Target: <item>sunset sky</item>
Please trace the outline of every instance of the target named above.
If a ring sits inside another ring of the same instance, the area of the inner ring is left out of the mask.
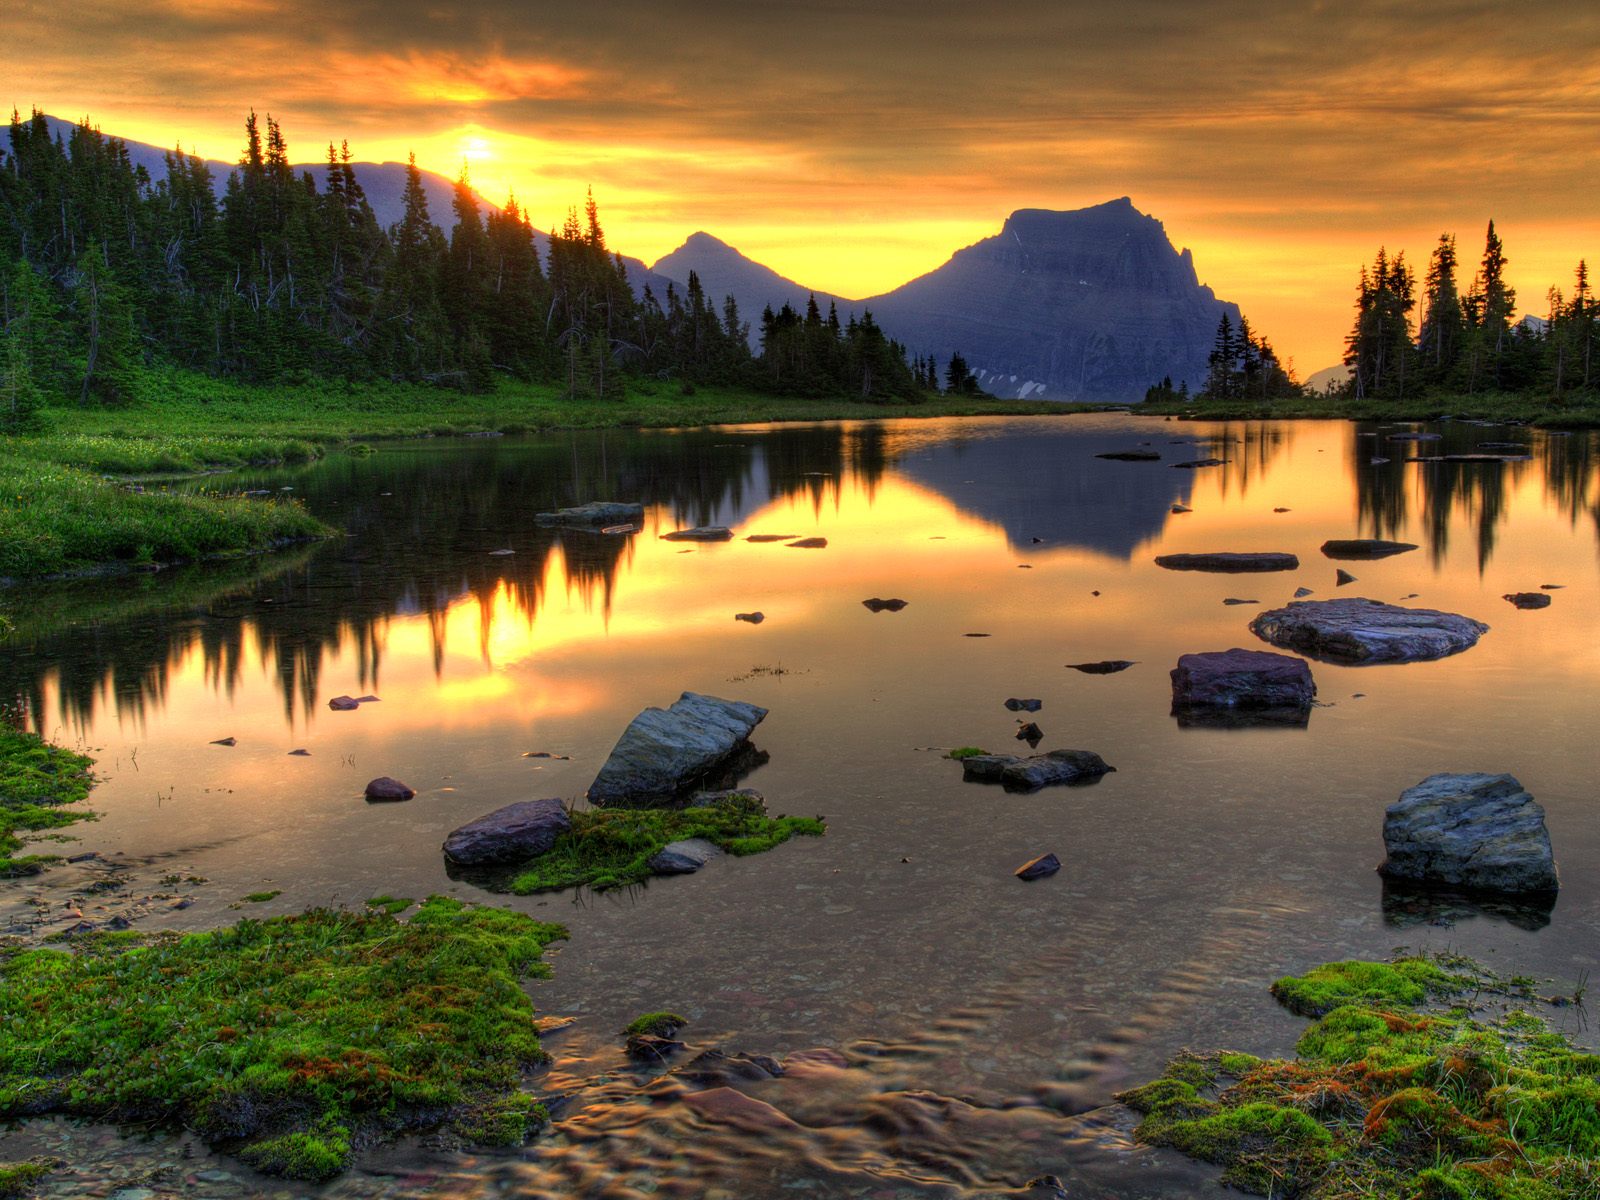
[[[1505,240],[1521,312],[1544,313],[1550,284],[1568,285],[1577,258],[1600,259],[1600,3],[1566,0],[1523,6],[1481,0],[1224,3],[1219,0],[1156,0],[1120,5],[1064,0],[865,0],[800,4],[618,0],[558,6],[531,0],[75,0],[12,0],[0,22],[5,103],[93,120],[109,132],[234,160],[249,107],[279,118],[296,159],[315,159],[329,139],[348,138],[358,159],[400,159],[413,147],[422,165],[453,176],[466,157],[476,186],[497,201],[513,188],[541,226],[551,226],[592,184],[613,246],[650,262],[702,228],[806,285],[857,297],[887,290],[942,263],[953,250],[994,232],[1013,208],[1077,208],[1123,195],[1163,221],[1175,245],[1192,247],[1202,280],[1233,301],[1307,374],[1339,359],[1358,266],[1383,242],[1422,263],[1440,230],[1458,232],[1464,261],[1476,261],[1489,216]]]

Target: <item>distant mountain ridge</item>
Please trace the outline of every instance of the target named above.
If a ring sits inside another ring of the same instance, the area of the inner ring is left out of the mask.
[[[956,252],[946,264],[885,294],[857,300],[816,292],[819,303],[837,302],[842,312],[871,310],[877,323],[914,354],[932,354],[942,363],[960,352],[990,392],[1010,397],[1127,402],[1140,400],[1149,385],[1167,376],[1196,388],[1203,382],[1221,315],[1239,321],[1238,306],[1221,300],[1198,280],[1190,251],[1174,249],[1159,221],[1135,209],[1130,198],[1126,197],[1075,211],[1027,209],[1012,213],[998,234]],[[710,294],[732,293],[748,318],[768,304],[803,306],[809,289],[782,277],[707,234],[697,234],[654,265],[658,272],[683,280],[694,269]]]
[[[355,162],[351,165],[380,225],[387,229],[401,220],[404,209],[403,199],[407,164],[398,162]],[[433,171],[420,171],[431,220],[448,234],[453,223],[452,204],[455,182]],[[166,177],[165,157],[172,150],[118,137],[128,149],[130,161],[146,170],[154,182]],[[631,286],[639,294],[647,284],[662,297],[670,279],[654,274],[644,261],[624,256]],[[222,195],[229,177],[238,164],[205,158],[218,197]],[[46,120],[52,136],[67,141],[78,123],[47,115]],[[311,172],[320,189],[325,179],[326,162],[292,163],[294,173]],[[549,232],[536,227],[533,235],[543,263],[548,263]],[[501,207],[477,192],[485,212]]]

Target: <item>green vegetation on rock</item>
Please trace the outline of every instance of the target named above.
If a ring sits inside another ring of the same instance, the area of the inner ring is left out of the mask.
[[[667,1011],[644,1013],[631,1022],[621,1031],[625,1036],[632,1037],[642,1035],[657,1037],[672,1037],[683,1027],[688,1024],[687,1019],[675,1013]]]
[[[1298,1012],[1321,1015],[1299,1039],[1296,1059],[1264,1061],[1240,1054],[1182,1055],[1162,1077],[1117,1097],[1143,1116],[1137,1137],[1224,1167],[1223,1182],[1259,1194],[1322,1200],[1539,1200],[1600,1195],[1600,1057],[1583,1052],[1533,1014],[1504,1007],[1525,997],[1525,990],[1460,963],[1404,959],[1391,963],[1337,962],[1273,984],[1273,994]],[[1458,1004],[1466,996],[1495,1003],[1477,1010]],[[1437,1007],[1452,996],[1458,1007]]]
[[[544,1060],[523,978],[547,973],[541,953],[565,931],[520,914],[433,896],[406,922],[384,913],[319,910],[183,936],[126,934],[77,940],[74,954],[52,949],[13,951],[0,964],[0,1120],[57,1111],[100,1120],[184,1125],[266,1172],[306,1179],[325,1179],[343,1169],[354,1148],[406,1132],[447,1127],[467,1141],[519,1142],[540,1125],[544,1114],[519,1088],[524,1072]]]
[[[59,828],[80,820],[93,819],[94,813],[68,807],[85,800],[94,781],[90,771],[92,758],[49,743],[38,736],[0,721],[0,878],[37,873],[58,856],[42,855],[15,856],[20,846],[19,833]]]
[[[826,824],[819,818],[768,816],[759,798],[738,793],[709,805],[678,810],[592,809],[573,811],[571,830],[558,836],[553,846],[511,882],[511,892],[526,894],[583,885],[601,890],[645,882],[653,874],[647,861],[670,842],[701,837],[734,856],[765,852],[797,835],[822,836]]]
[[[43,1158],[34,1158],[29,1160],[0,1162],[0,1200],[22,1200],[35,1194],[36,1185],[60,1165],[54,1160]]]
[[[949,752],[947,757],[954,760],[960,760],[968,758],[987,755],[988,751],[977,747],[967,746],[954,749]]]

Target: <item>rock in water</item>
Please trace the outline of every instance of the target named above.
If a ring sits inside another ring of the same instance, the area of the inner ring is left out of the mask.
[[[1341,568],[1336,571],[1336,586],[1343,586],[1356,581],[1356,577],[1350,573]]]
[[[521,863],[545,853],[553,846],[557,836],[571,829],[570,817],[560,799],[540,799],[510,804],[465,824],[447,836],[443,848],[446,858],[461,866],[474,866]]]
[[[1065,664],[1068,669],[1073,669],[1088,674],[1104,675],[1121,672],[1136,664],[1132,661],[1126,660],[1106,660],[1104,661],[1069,664]]]
[[[1504,595],[1504,599],[1519,609],[1528,610],[1545,608],[1551,605],[1551,597],[1543,592],[1523,592]]]
[[[1511,775],[1437,773],[1404,792],[1386,811],[1383,831],[1387,858],[1380,869],[1387,877],[1506,893],[1554,892],[1559,886],[1543,810]]]
[[[759,624],[763,622],[765,618],[763,613],[759,611],[744,613],[736,613],[734,620],[752,624]]]
[[[827,537],[805,537],[788,543],[788,548],[826,548],[828,544]]]
[[[368,801],[377,802],[408,801],[416,795],[415,790],[402,782],[390,777],[379,777],[372,780],[366,785],[365,796]]]
[[[1161,461],[1161,454],[1151,451],[1121,451],[1095,454],[1095,458],[1114,461],[1137,462]]]
[[[336,711],[351,711],[360,708],[360,702],[355,698],[346,695],[342,695],[331,699],[328,703],[330,709]]]
[[[642,523],[644,512],[642,504],[595,501],[579,506],[535,515],[535,523],[540,526],[562,526],[598,530],[610,526]]]
[[[1036,723],[1028,722],[1020,725],[1016,733],[1016,739],[1029,742],[1031,746],[1036,746],[1043,736],[1042,730]]]
[[[1299,560],[1294,554],[1273,552],[1257,553],[1249,552],[1241,553],[1224,552],[1220,553],[1185,553],[1159,556],[1155,560],[1157,565],[1169,570],[1229,573],[1248,573],[1293,570],[1299,568]]]
[[[726,527],[710,526],[712,527],[697,527],[669,532],[661,536],[663,540],[674,541],[693,541],[706,542],[731,540],[733,536],[732,530]]]
[[[1194,512],[1192,508],[1181,503],[1175,503],[1169,508],[1172,514],[1186,514]]]
[[[1005,707],[1009,710],[1014,712],[1018,711],[1037,712],[1042,708],[1042,701],[1034,698],[1023,699],[1014,697],[1005,700]]]
[[[769,711],[752,704],[686,692],[667,709],[648,708],[636,716],[624,732],[587,793],[591,802],[600,805],[645,807],[669,804],[682,792],[694,786],[741,747]]]
[[[714,843],[702,838],[690,838],[669,843],[647,861],[647,865],[657,875],[670,875],[692,873],[697,871],[713,858],[724,853]]]
[[[1057,750],[1026,758],[1012,755],[978,755],[961,759],[964,779],[969,781],[998,782],[1013,791],[1031,791],[1048,785],[1090,782],[1116,770],[1093,751]]]
[[[875,613],[887,611],[892,612],[899,612],[907,606],[908,602],[899,598],[884,598],[874,597],[862,601],[863,606]]]
[[[1053,875],[1060,870],[1061,864],[1058,857],[1052,852],[1025,863],[1014,872],[1015,876],[1022,881],[1031,881]]]
[[[1320,550],[1326,558],[1340,560],[1366,560],[1384,558],[1418,549],[1415,544],[1375,539],[1354,539],[1325,541]]]
[[[1308,710],[1317,692],[1308,664],[1303,659],[1273,653],[1236,648],[1225,651],[1182,655],[1171,673],[1174,712],[1193,707],[1211,707]]]
[[[1250,624],[1251,631],[1269,643],[1327,661],[1350,664],[1427,661],[1452,655],[1472,647],[1489,626],[1465,616],[1428,609],[1413,609],[1361,598],[1319,601],[1301,601],[1260,614]]]

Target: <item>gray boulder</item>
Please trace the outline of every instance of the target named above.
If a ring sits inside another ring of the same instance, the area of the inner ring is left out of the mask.
[[[733,536],[732,530],[726,527],[711,526],[672,531],[661,536],[663,540],[674,541],[695,541],[706,542],[731,540]]]
[[[647,864],[654,873],[660,875],[686,874],[696,872],[713,858],[724,853],[714,843],[702,838],[693,838],[671,842],[648,860]]]
[[[1171,672],[1174,711],[1194,707],[1309,709],[1317,692],[1308,664],[1303,659],[1262,651],[1235,648],[1226,651],[1184,654]]]
[[[371,802],[393,802],[409,800],[416,795],[415,789],[392,777],[379,777],[370,781],[365,787],[365,798]]]
[[[1094,752],[1067,749],[1028,757],[1005,755],[978,755],[961,759],[964,779],[970,781],[997,782],[1014,791],[1030,791],[1050,785],[1090,782],[1115,769]]]
[[[1021,881],[1031,881],[1052,875],[1060,870],[1061,864],[1058,857],[1053,853],[1048,853],[1024,864],[1013,873]]]
[[[624,732],[587,793],[591,802],[603,806],[658,806],[672,803],[682,792],[694,786],[741,748],[769,710],[752,704],[686,692],[667,709],[648,708],[636,716]]]
[[[1294,554],[1269,552],[1259,553],[1223,553],[1187,553],[1158,556],[1155,560],[1157,565],[1169,570],[1226,573],[1250,573],[1292,570],[1299,568],[1299,560]]]
[[[465,824],[448,835],[443,846],[445,856],[452,862],[465,866],[521,863],[548,851],[559,835],[571,829],[570,817],[560,799],[540,799],[510,804]]]
[[[1416,544],[1376,539],[1333,539],[1325,542],[1320,549],[1323,555],[1331,559],[1344,560],[1366,560],[1383,558],[1416,550]]]
[[[1543,810],[1511,775],[1439,773],[1406,790],[1386,811],[1383,832],[1387,858],[1380,870],[1388,877],[1432,884],[1508,893],[1554,892],[1559,886]]]
[[[1472,647],[1489,626],[1465,616],[1429,609],[1407,608],[1358,597],[1330,600],[1297,602],[1258,615],[1250,624],[1251,631],[1269,643],[1327,661],[1350,664],[1425,661],[1450,656]]]
[[[535,514],[535,524],[541,526],[562,526],[587,529],[599,529],[609,526],[642,523],[644,513],[643,505],[634,503],[606,502],[594,501],[580,506],[565,508],[552,512]]]

